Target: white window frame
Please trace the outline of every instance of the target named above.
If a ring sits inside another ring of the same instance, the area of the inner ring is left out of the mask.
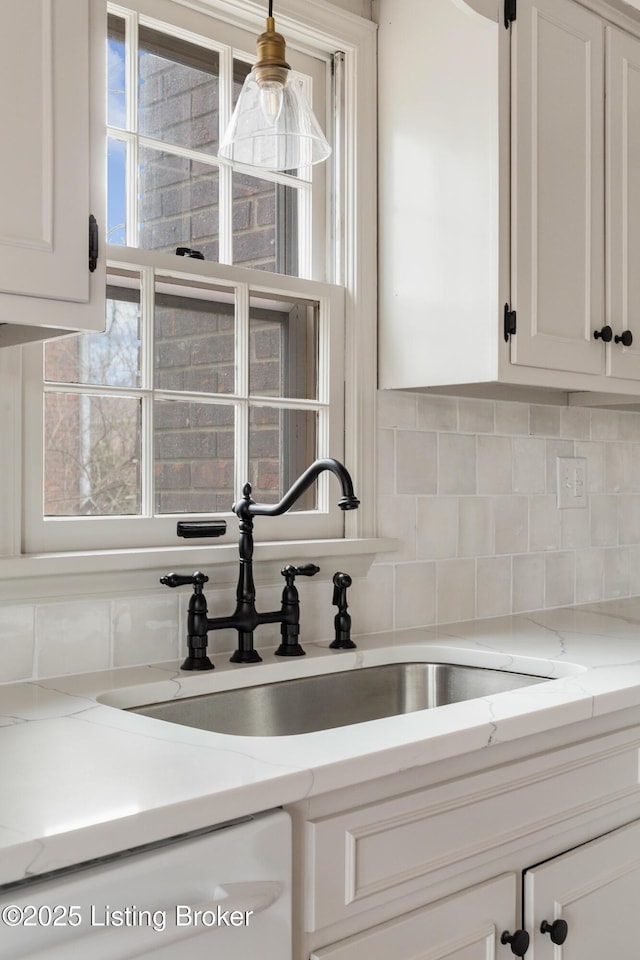
[[[276,397],[253,397],[273,408],[314,411],[317,415],[317,441],[322,455],[343,459],[343,333],[344,289],[340,286],[264,273],[257,270],[222,265],[129,248],[109,247],[110,264],[126,270],[141,268],[143,286],[169,282],[199,278],[226,289],[236,302],[236,327],[237,385],[235,394],[221,395],[219,402],[235,406],[241,419],[247,404],[233,400],[248,394],[249,297],[261,294],[310,299],[318,303],[319,370],[317,400]],[[176,521],[181,515],[152,516],[152,503],[143,504],[142,516],[42,517],[42,485],[34,482],[24,494],[23,545],[26,553],[91,549],[98,538],[102,549],[124,549],[168,546],[176,542]],[[29,426],[25,433],[23,455],[26,476],[43,479],[43,347],[38,343],[24,350],[24,417]],[[330,491],[327,475],[318,480],[317,510],[290,512],[277,520],[276,539],[312,539],[342,536],[343,516],[337,506],[338,490]],[[249,471],[246,454],[236,460],[234,494],[238,499]],[[227,513],[218,514],[228,521],[227,535],[216,543],[237,541],[237,521],[231,511],[231,497]],[[143,462],[151,469],[153,437],[143,419]],[[142,325],[147,353],[153,336],[153,318],[143,306]],[[152,395],[153,391],[144,383],[139,389],[118,388],[117,396]],[[175,392],[173,399],[199,400],[194,394]],[[236,430],[243,436],[249,425],[236,422]],[[109,391],[98,386],[88,392],[108,395]],[[207,515],[194,514],[185,518],[206,519]],[[84,393],[81,384],[76,392]]]
[[[278,0],[278,26],[291,44],[322,55],[341,50],[338,60],[340,112],[329,102],[329,117],[341,116],[341,126],[334,134],[344,145],[344,169],[340,178],[336,212],[330,230],[337,253],[333,279],[346,288],[344,366],[345,431],[343,459],[351,474],[362,507],[345,515],[344,537],[321,540],[296,539],[295,557],[349,557],[355,574],[367,568],[382,543],[374,540],[375,502],[376,289],[375,94],[375,24],[321,0],[309,6],[304,0]],[[217,583],[234,582],[236,545],[160,547],[25,554],[21,519],[23,487],[34,481],[23,468],[21,376],[21,347],[0,351],[0,442],[9,459],[10,469],[0,471],[0,595],[13,600],[25,596],[58,596],[70,593],[69,576],[75,576],[73,593],[150,589],[150,574],[173,565],[218,565]],[[221,18],[260,33],[264,23],[264,5],[247,0],[176,0],[179,5]],[[290,541],[279,539],[284,533],[279,519],[257,532],[256,560],[264,560],[264,576],[268,578],[291,551]],[[48,577],[35,587],[25,577]]]

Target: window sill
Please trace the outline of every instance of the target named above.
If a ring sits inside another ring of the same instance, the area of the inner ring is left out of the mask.
[[[158,581],[160,576],[174,569],[186,572],[202,569],[210,574],[213,589],[236,584],[238,569],[238,550],[235,544],[197,546],[39,554],[0,558],[0,602],[21,602],[48,599],[67,599],[88,596],[122,596],[147,593],[161,589]],[[393,549],[394,541],[380,538],[268,542],[256,543],[254,551],[254,576],[257,584],[275,584],[280,582],[280,570],[284,563],[314,561],[321,567],[319,579],[328,579],[342,566],[353,577],[365,577],[377,555]]]

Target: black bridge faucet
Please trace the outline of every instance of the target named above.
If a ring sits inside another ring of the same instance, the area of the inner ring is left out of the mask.
[[[314,563],[299,567],[288,564],[280,572],[286,578],[280,610],[259,613],[256,608],[256,597],[252,566],[253,548],[253,517],[258,516],[280,516],[289,510],[322,472],[329,471],[336,476],[341,486],[342,496],[337,505],[344,511],[356,509],[360,502],[354,494],[352,480],[346,468],[336,459],[328,458],[317,460],[306,469],[277,504],[259,504],[251,498],[251,483],[244,484],[242,498],[231,507],[239,520],[239,573],[236,594],[236,607],[232,616],[211,618],[207,617],[207,605],[202,588],[208,577],[198,571],[191,576],[183,576],[173,573],[161,578],[161,583],[171,587],[192,583],[194,591],[189,604],[188,621],[188,655],[181,669],[194,670],[212,669],[213,665],[206,654],[208,631],[232,628],[238,633],[238,645],[230,661],[238,663],[258,662],[262,659],[254,647],[254,629],[264,623],[280,623],[282,640],[276,654],[280,656],[299,656],[305,653],[298,641],[299,631],[299,600],[294,581],[296,576],[312,576],[320,570]],[[223,535],[227,526],[224,522],[183,521],[178,524],[178,535],[188,537],[206,537]]]

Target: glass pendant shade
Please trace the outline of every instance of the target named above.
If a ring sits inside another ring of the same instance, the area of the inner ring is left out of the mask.
[[[246,78],[229,125],[220,143],[219,154],[223,158],[276,171],[292,171],[324,161],[331,154],[331,149],[305,96],[302,79],[291,75],[291,71],[283,59],[284,41],[279,34],[273,33],[273,19],[269,18],[267,32],[258,39],[258,61]],[[281,41],[281,54],[276,66],[261,57],[261,43],[276,40]]]

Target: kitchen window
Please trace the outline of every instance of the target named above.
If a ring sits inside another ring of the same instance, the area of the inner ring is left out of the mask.
[[[165,0],[136,0],[136,10],[110,5],[108,48],[111,64],[108,116],[108,331],[60,340],[24,351],[23,554],[176,546],[175,517],[228,513],[246,478],[252,481],[256,499],[275,502],[315,456],[335,456],[345,461],[361,493],[361,478],[372,494],[374,351],[374,183],[361,146],[374,144],[374,27],[338,10],[330,17],[291,0],[278,18],[293,69],[305,78],[318,117],[329,118],[335,154],[328,165],[280,174],[239,168],[217,158],[217,142],[250,64],[266,12],[249,3],[242,24],[237,5],[225,0],[186,6]],[[299,507],[265,529],[264,540],[340,538],[345,525],[327,476]],[[347,519],[352,535],[370,530],[373,497],[365,494],[364,510]],[[201,251],[205,260],[174,255],[177,245]],[[228,542],[238,534],[231,518]],[[313,22],[298,23],[296,12]]]

